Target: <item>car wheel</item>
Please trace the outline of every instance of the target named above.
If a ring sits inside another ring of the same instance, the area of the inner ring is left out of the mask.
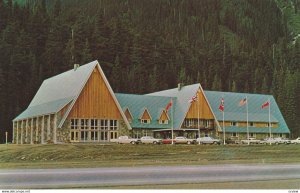
[[[132,145],[136,144],[133,140],[131,143],[132,144],[134,144]]]
[[[157,144],[157,141],[154,141],[153,144]]]
[[[190,140],[189,142],[188,140],[187,144],[191,144]]]
[[[217,144],[217,142],[213,142],[213,144]]]

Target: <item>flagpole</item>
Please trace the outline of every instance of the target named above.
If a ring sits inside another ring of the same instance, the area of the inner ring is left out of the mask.
[[[270,146],[271,144],[271,129],[270,116],[270,109],[271,107],[270,98],[268,99],[269,103],[269,126],[270,140]]]
[[[224,145],[226,144],[225,139],[225,130],[224,117],[224,109],[223,111],[223,133]]]
[[[200,140],[201,135],[200,126],[200,116],[199,105],[199,101],[200,99],[198,95],[198,90],[197,93],[197,99],[198,113],[198,135]],[[199,146],[201,144],[199,139]]]
[[[248,138],[247,142],[248,140],[248,146],[250,144],[249,137],[249,131],[248,118],[248,100],[246,95],[246,107],[247,121],[247,140]]]
[[[172,129],[171,127],[172,133],[172,146],[174,143],[174,130],[173,132],[174,128],[172,127],[174,127],[173,123],[174,119],[173,114],[173,101],[171,97],[171,102],[172,106],[171,109],[172,107],[171,111],[171,115],[172,119],[171,125]]]

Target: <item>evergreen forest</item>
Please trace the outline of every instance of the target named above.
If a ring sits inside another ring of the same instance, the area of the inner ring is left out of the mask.
[[[41,84],[43,80],[73,68],[73,64],[84,64],[94,60],[98,60],[115,92],[142,94],[177,87],[178,83],[189,84],[200,83],[205,90],[270,94],[274,96],[291,131],[291,139],[300,136],[300,104],[300,0],[295,0],[0,0],[0,143],[4,143],[4,132],[8,130],[11,140],[12,130],[12,120],[28,106]]]

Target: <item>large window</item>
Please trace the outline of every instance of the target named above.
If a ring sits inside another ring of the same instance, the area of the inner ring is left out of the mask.
[[[110,139],[114,139],[118,137],[118,122],[117,120],[97,119],[71,119],[70,122],[70,140],[74,142],[80,142],[78,141],[85,142],[86,142],[108,141]]]

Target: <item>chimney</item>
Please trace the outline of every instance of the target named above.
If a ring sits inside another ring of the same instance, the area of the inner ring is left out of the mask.
[[[76,71],[79,67],[81,65],[77,64],[74,64],[74,71]]]
[[[183,85],[183,83],[178,83],[178,91],[180,91],[182,89]]]

